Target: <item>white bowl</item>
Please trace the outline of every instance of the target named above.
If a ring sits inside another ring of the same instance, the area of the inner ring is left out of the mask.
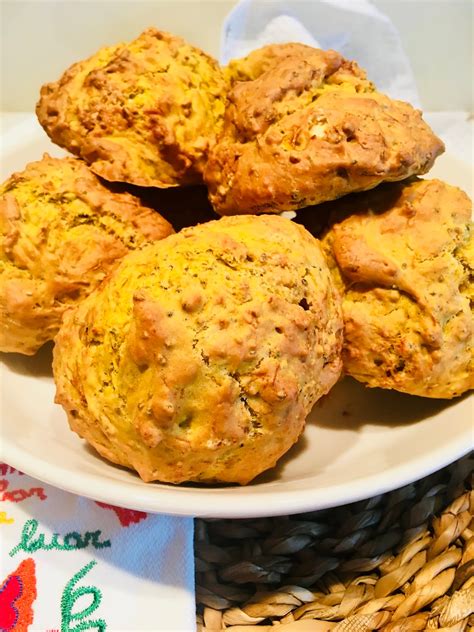
[[[2,415],[0,457],[9,464],[41,480],[71,492],[124,507],[168,514],[213,517],[250,517],[297,513],[348,503],[396,488],[420,478],[468,453],[474,446],[472,418],[472,396],[449,401],[425,399],[377,389],[368,389],[348,378],[339,383],[312,411],[302,438],[277,466],[246,487],[145,484],[133,473],[104,461],[69,429],[64,411],[53,403],[55,389],[51,374],[51,346],[46,346],[33,358],[12,354],[1,354]],[[36,124],[30,121],[6,139],[7,157],[3,160],[4,176],[31,160],[38,159],[43,151],[60,154],[48,141]],[[469,191],[472,181],[470,167],[444,155],[430,175],[440,177]]]

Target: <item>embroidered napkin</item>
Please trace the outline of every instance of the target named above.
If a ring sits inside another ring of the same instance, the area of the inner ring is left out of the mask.
[[[0,540],[2,553],[0,587],[0,630],[11,632],[37,631],[60,632],[86,630],[141,632],[149,630],[164,632],[178,631],[191,632],[195,626],[193,539],[192,520],[129,510],[85,499],[44,484],[4,464],[0,464]]]

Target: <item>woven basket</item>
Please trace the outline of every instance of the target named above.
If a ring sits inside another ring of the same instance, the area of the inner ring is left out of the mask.
[[[267,631],[296,632],[368,632],[374,630],[389,632],[410,632],[435,629],[456,632],[474,629],[474,493],[472,489],[474,459],[472,455],[424,479],[389,493],[343,507],[292,516],[241,520],[196,520],[196,590],[198,607],[197,620],[198,632],[225,630],[233,632]]]

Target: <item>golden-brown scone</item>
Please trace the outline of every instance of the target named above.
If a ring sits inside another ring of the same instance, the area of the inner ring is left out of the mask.
[[[473,344],[474,328],[472,309],[473,292],[474,243],[471,232],[471,204],[467,195],[459,189],[437,180],[417,180],[412,182],[384,185],[371,192],[347,197],[333,204],[335,222],[322,240],[336,281],[343,292],[343,312],[345,328],[343,359],[345,371],[368,386],[387,388],[425,397],[451,398],[461,394],[474,386],[473,361]]]
[[[114,193],[104,186],[83,162],[74,158],[51,158],[46,153],[41,161],[30,163],[22,172],[14,174],[0,187],[0,350],[31,355],[56,334],[64,311],[84,298],[97,286],[124,255],[147,242],[161,239],[173,232],[171,225],[152,209],[142,206],[138,199],[126,193]]]
[[[37,108],[38,119],[52,140],[87,161],[94,172],[110,181],[122,181],[145,186],[167,187],[200,182],[208,151],[222,125],[225,94],[225,81],[217,61],[181,38],[150,27],[130,43],[103,48],[91,57],[70,67],[58,81],[43,86]]]
[[[338,198],[350,192],[370,189],[385,181],[401,180],[413,175],[427,172],[444,147],[422,118],[420,112],[407,103],[393,100],[377,91],[356,63],[348,61],[335,51],[324,51],[297,44],[283,45],[276,63],[271,62],[278,45],[252,53],[244,60],[231,62],[227,71],[228,76],[256,78],[246,81],[236,81],[230,90],[223,131],[211,152],[205,171],[205,180],[209,188],[211,202],[220,215],[232,214],[288,211]]]
[[[298,439],[312,405],[337,381],[341,368],[342,323],[340,301],[319,244],[303,227],[278,216],[231,217],[192,227],[126,257],[103,286],[65,318],[54,349],[54,371],[57,388],[56,401],[66,409],[71,428],[93,445],[104,458],[137,470],[144,481],[158,480],[175,483],[186,481],[247,483],[270,466]]]
[[[321,59],[327,58],[333,54],[333,51],[326,51],[299,43],[284,43],[282,44],[273,44],[267,45],[253,51],[245,57],[233,59],[223,69],[227,81],[232,85],[239,81],[253,81],[272,68],[273,68],[289,57],[312,60],[312,64],[318,57]]]

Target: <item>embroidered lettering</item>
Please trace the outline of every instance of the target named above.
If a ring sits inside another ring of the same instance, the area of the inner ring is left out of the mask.
[[[87,531],[84,535],[74,532],[67,533],[60,542],[60,535],[56,533],[53,534],[50,544],[46,542],[44,533],[39,533],[38,537],[35,538],[38,527],[38,521],[34,519],[30,519],[25,522],[22,532],[20,543],[10,551],[9,555],[12,557],[20,551],[31,553],[40,550],[47,550],[70,551],[85,548],[91,543],[95,549],[107,548],[111,546],[110,540],[99,541],[102,534],[100,530],[92,532]]]
[[[102,593],[100,589],[94,586],[79,587],[75,589],[75,585],[98,563],[94,559],[76,573],[68,583],[63,592],[61,600],[61,632],[78,632],[95,628],[100,632],[104,632],[108,628],[104,619],[86,620],[100,605],[102,598]],[[73,612],[75,602],[81,597],[86,595],[91,596],[92,600],[90,604],[77,612]]]
[[[9,485],[9,481],[5,480],[0,480],[0,493],[1,491],[0,501],[20,502],[30,497],[35,496],[39,497],[41,500],[45,500],[47,497],[44,491],[44,488],[38,487],[27,489],[17,489],[10,491],[6,491]]]

